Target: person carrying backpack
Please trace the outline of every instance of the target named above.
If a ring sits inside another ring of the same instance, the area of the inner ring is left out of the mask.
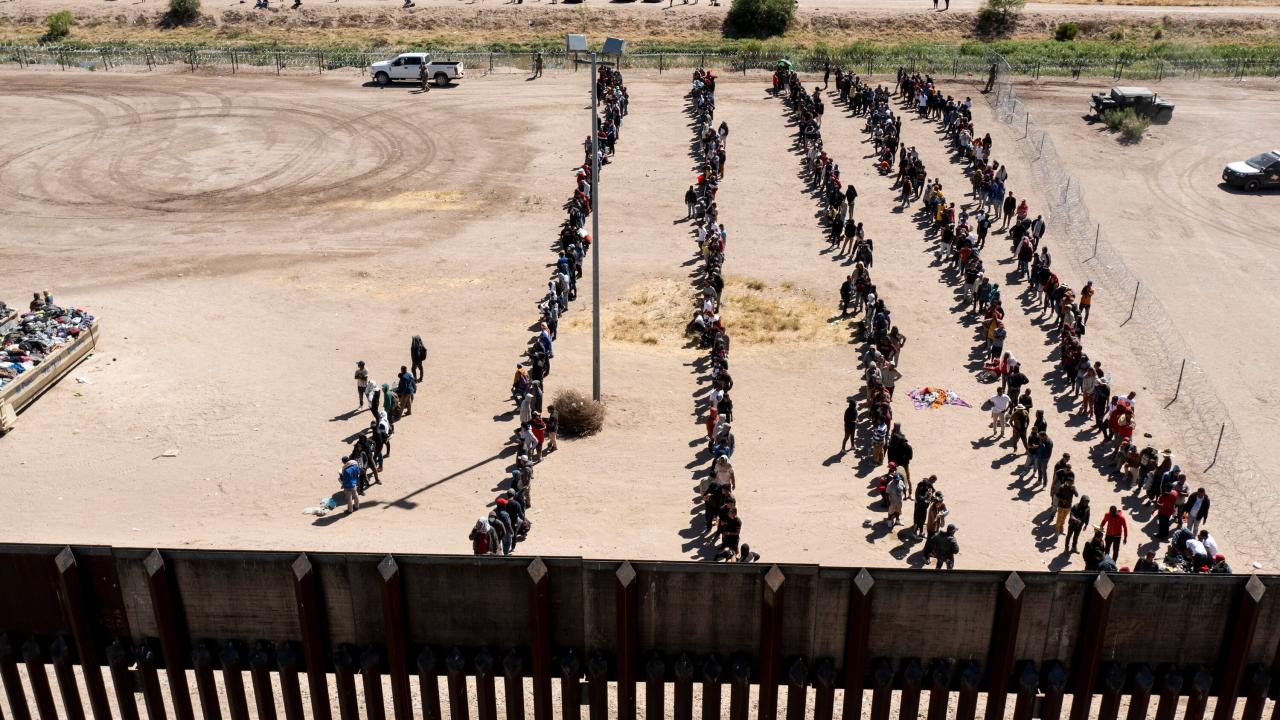
[[[428,355],[427,349],[420,336],[414,335],[411,341],[411,366],[413,377],[416,382],[421,383],[424,379],[424,364]]]

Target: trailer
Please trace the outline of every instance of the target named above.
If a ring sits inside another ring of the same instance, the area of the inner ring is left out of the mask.
[[[96,348],[99,332],[99,321],[95,318],[82,333],[72,341],[57,347],[39,364],[28,370],[0,389],[0,436],[5,434],[15,427],[18,414],[52,387],[88,357]],[[15,320],[11,317],[0,323],[0,327],[5,328]]]

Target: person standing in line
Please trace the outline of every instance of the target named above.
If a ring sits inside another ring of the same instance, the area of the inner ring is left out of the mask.
[[[1071,509],[1067,527],[1067,534],[1064,546],[1068,548],[1068,552],[1073,553],[1078,552],[1079,538],[1083,528],[1088,526],[1091,514],[1090,499],[1088,495],[1082,495],[1079,500]]]
[[[354,378],[356,382],[358,394],[358,405],[357,410],[362,409],[365,401],[369,382],[369,374],[365,366],[365,361],[358,361],[356,370],[354,374]]]
[[[1003,437],[1005,433],[1006,421],[1006,414],[1011,403],[1010,398],[1002,389],[989,400],[991,407],[991,423],[992,435],[996,437]]]
[[[947,570],[954,570],[955,556],[961,551],[956,537],[957,527],[952,524],[947,526],[945,533],[935,536],[934,545],[932,552],[937,559],[935,569],[941,570],[945,564]]]
[[[684,199],[686,204],[687,213],[686,218],[688,220],[695,218],[698,202],[698,196],[694,186],[690,185],[686,192]]]
[[[1098,527],[1105,537],[1105,550],[1114,558],[1119,556],[1120,547],[1122,543],[1127,544],[1127,520],[1117,506],[1112,505]]]
[[[856,449],[856,445],[857,401],[855,397],[850,397],[843,416],[844,436],[840,450],[841,455],[846,452],[846,443],[850,450]]]
[[[428,356],[428,352],[426,347],[420,336],[414,335],[411,341],[411,367],[413,374],[413,378],[416,383],[421,383],[424,379],[424,364]]]
[[[1096,293],[1092,280],[1090,278],[1080,292],[1079,304],[1080,306],[1080,322],[1082,326],[1087,324],[1091,310],[1093,298]]]
[[[359,503],[357,491],[360,475],[360,468],[358,463],[347,456],[342,457],[343,466],[340,472],[340,484],[345,493],[347,504],[346,515],[358,509]]]
[[[1187,527],[1194,533],[1199,533],[1201,525],[1208,520],[1210,508],[1210,499],[1207,495],[1205,490],[1202,486],[1196,492],[1189,495],[1184,506],[1187,517]]]
[[[1170,488],[1161,493],[1157,502],[1158,538],[1162,540],[1169,537],[1171,523],[1174,517],[1178,502],[1178,491]]]
[[[414,395],[416,394],[416,383],[414,377],[405,366],[401,366],[401,371],[398,379],[397,396],[404,415],[408,415],[412,414],[412,407]]]
[[[558,437],[559,415],[557,409],[553,404],[548,407],[548,415],[545,421],[546,447],[545,452],[548,454],[558,449],[557,441]]]
[[[1048,436],[1046,432],[1042,430],[1038,434],[1039,443],[1036,448],[1035,461],[1036,471],[1040,486],[1046,486],[1048,482],[1048,464],[1052,456],[1053,446],[1053,442]]]
[[[1005,197],[1002,207],[1002,229],[1007,229],[1009,225],[1014,218],[1014,214],[1018,206],[1018,202],[1016,198],[1012,193],[1008,193]]]
[[[1055,534],[1062,535],[1066,530],[1066,522],[1072,511],[1075,497],[1079,494],[1074,485],[1074,478],[1067,473],[1062,479],[1055,493],[1056,503]]]

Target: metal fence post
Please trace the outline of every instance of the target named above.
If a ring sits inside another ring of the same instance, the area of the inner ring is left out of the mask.
[[[1225,423],[1221,424],[1219,437],[1215,447],[1215,452],[1211,462],[1208,467],[1205,468],[1204,473],[1216,465],[1222,441],[1225,431]]]

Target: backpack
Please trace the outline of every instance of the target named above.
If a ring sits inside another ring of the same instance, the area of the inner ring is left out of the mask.
[[[474,547],[478,552],[475,554],[488,554],[490,550],[490,537],[488,533],[478,534],[474,542]]]

